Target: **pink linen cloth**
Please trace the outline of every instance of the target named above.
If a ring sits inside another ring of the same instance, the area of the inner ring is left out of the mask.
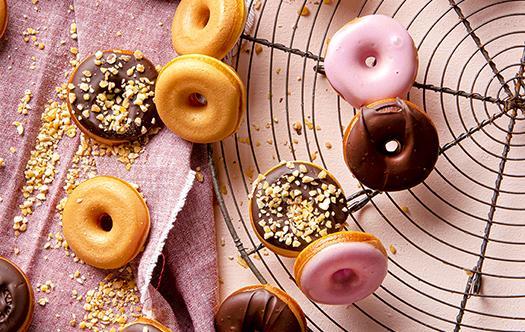
[[[72,299],[71,292],[76,289],[81,295],[94,288],[109,272],[76,263],[60,249],[44,249],[48,233],[61,231],[56,206],[65,195],[63,188],[68,168],[79,143],[79,134],[74,138],[64,137],[57,150],[61,158],[46,201],[29,216],[28,230],[16,239],[12,227],[14,217],[20,214],[18,206],[22,201],[21,188],[24,184],[24,168],[34,146],[41,122],[40,117],[47,101],[53,98],[55,88],[66,80],[64,74],[70,67],[70,47],[77,47],[81,58],[98,49],[139,49],[155,64],[164,64],[175,56],[171,46],[169,27],[177,2],[162,0],[127,0],[95,1],[91,0],[41,1],[34,6],[30,0],[8,0],[9,24],[7,32],[0,42],[0,155],[5,161],[5,167],[0,168],[0,223],[0,255],[13,260],[27,273],[33,285],[49,280],[55,284],[55,290],[48,294],[36,294],[37,298],[44,295],[50,300],[44,307],[37,303],[31,331],[71,331],[76,329],[68,325],[74,314],[79,322],[84,314],[83,303]],[[213,313],[217,298],[217,261],[213,215],[213,196],[205,146],[188,144],[165,128],[150,140],[144,152],[129,171],[113,157],[96,157],[97,174],[113,175],[138,184],[147,201],[151,214],[152,226],[148,242],[142,255],[136,258],[133,265],[145,312],[152,315],[174,330],[189,331],[213,331]],[[27,88],[32,91],[31,109],[26,117],[17,112],[17,107]],[[46,46],[43,50],[23,41],[22,33],[28,28],[38,29],[37,40]],[[82,286],[68,276],[78,270],[86,279]],[[75,41],[70,38],[70,24],[76,21],[78,37]],[[13,121],[22,121],[25,131],[22,137],[17,133]],[[197,166],[205,177],[203,182],[194,181]],[[21,251],[15,255],[14,247]]]

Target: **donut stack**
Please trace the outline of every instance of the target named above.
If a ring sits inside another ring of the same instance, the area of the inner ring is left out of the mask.
[[[378,191],[397,191],[410,188],[424,181],[434,168],[439,153],[439,143],[437,131],[431,119],[416,105],[404,99],[414,83],[418,68],[418,56],[412,39],[408,32],[400,23],[389,17],[381,15],[371,15],[355,19],[336,32],[329,43],[324,64],[326,75],[331,85],[342,98],[359,110],[346,129],[343,144],[345,162],[357,180],[365,186]]]
[[[155,101],[160,117],[167,127],[179,136],[189,141],[197,143],[210,143],[220,141],[236,132],[239,127],[246,108],[246,94],[244,84],[234,69],[221,61],[235,46],[244,28],[247,12],[244,0],[182,0],[178,5],[172,25],[172,43],[176,52],[181,55],[165,65],[159,73],[155,93]]]

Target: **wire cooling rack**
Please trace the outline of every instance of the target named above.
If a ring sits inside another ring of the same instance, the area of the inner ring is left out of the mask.
[[[284,289],[298,300],[307,315],[309,329],[316,331],[377,331],[469,330],[516,331],[525,330],[525,254],[524,171],[521,162],[525,160],[524,93],[523,74],[525,62],[525,0],[415,0],[323,1],[263,0],[252,2],[258,16],[252,33],[243,35],[234,64],[246,83],[248,94],[246,122],[235,136],[209,148],[215,190],[222,215],[240,255],[261,283],[269,282]],[[408,99],[422,106],[434,121],[440,134],[441,148],[437,167],[426,182],[405,192],[385,193],[360,189],[344,165],[341,144],[343,131],[356,111],[337,96],[330,88],[323,71],[324,52],[330,36],[351,18],[374,13],[392,16],[405,25],[414,38],[420,59],[420,70]],[[322,165],[334,173],[343,185],[351,207],[349,228],[375,233],[389,249],[389,272],[383,285],[369,298],[348,307],[318,305],[305,298],[296,287],[291,272],[292,260],[266,252],[251,230],[246,198],[255,177],[279,161],[305,159]]]

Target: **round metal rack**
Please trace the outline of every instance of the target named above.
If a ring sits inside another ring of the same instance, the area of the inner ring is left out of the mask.
[[[519,166],[525,159],[525,121],[525,85],[523,79],[525,60],[525,26],[518,23],[525,18],[525,0],[366,0],[360,1],[338,0],[262,0],[252,1],[257,17],[253,31],[243,35],[233,64],[244,79],[248,90],[248,107],[245,124],[235,137],[208,148],[215,190],[221,212],[241,257],[259,281],[279,286],[298,299],[307,315],[309,329],[316,331],[385,330],[408,331],[439,330],[458,330],[520,331],[525,325],[525,294],[525,241],[519,232],[525,232],[524,185],[525,173]],[[414,37],[420,58],[420,69],[409,99],[422,106],[436,122],[441,139],[440,160],[429,179],[415,188],[399,193],[382,193],[350,185],[356,182],[342,164],[341,140],[344,128],[356,111],[329,89],[323,71],[324,53],[328,39],[343,23],[355,17],[378,13],[388,15],[400,20]],[[266,253],[252,231],[247,213],[246,197],[257,174],[279,160],[308,159],[330,170],[337,168],[337,176],[343,178],[351,210],[349,228],[378,233],[400,247],[390,246],[389,271],[386,281],[370,298],[348,307],[337,308],[315,304],[302,297],[294,283],[290,268],[294,261]],[[328,118],[337,130],[323,131],[318,125]],[[269,119],[266,123],[256,122],[262,117]],[[299,118],[300,130],[293,124]],[[324,143],[328,136],[332,143]]]

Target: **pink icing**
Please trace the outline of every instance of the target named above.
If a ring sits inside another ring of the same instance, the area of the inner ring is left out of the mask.
[[[326,75],[330,83],[343,98],[353,106],[357,108],[381,99],[398,97],[405,98],[413,83],[418,69],[418,59],[412,38],[403,26],[395,20],[387,16],[381,15],[369,15],[358,19],[344,26],[333,36],[329,44],[324,64]],[[367,60],[370,56],[376,59],[375,66],[367,66]]]
[[[300,280],[301,289],[307,297],[316,302],[335,305],[346,304],[351,304],[372,294],[381,284],[387,274],[387,260],[383,253],[370,244],[362,242],[347,242],[345,243],[337,243],[323,249],[311,258],[304,266]]]

